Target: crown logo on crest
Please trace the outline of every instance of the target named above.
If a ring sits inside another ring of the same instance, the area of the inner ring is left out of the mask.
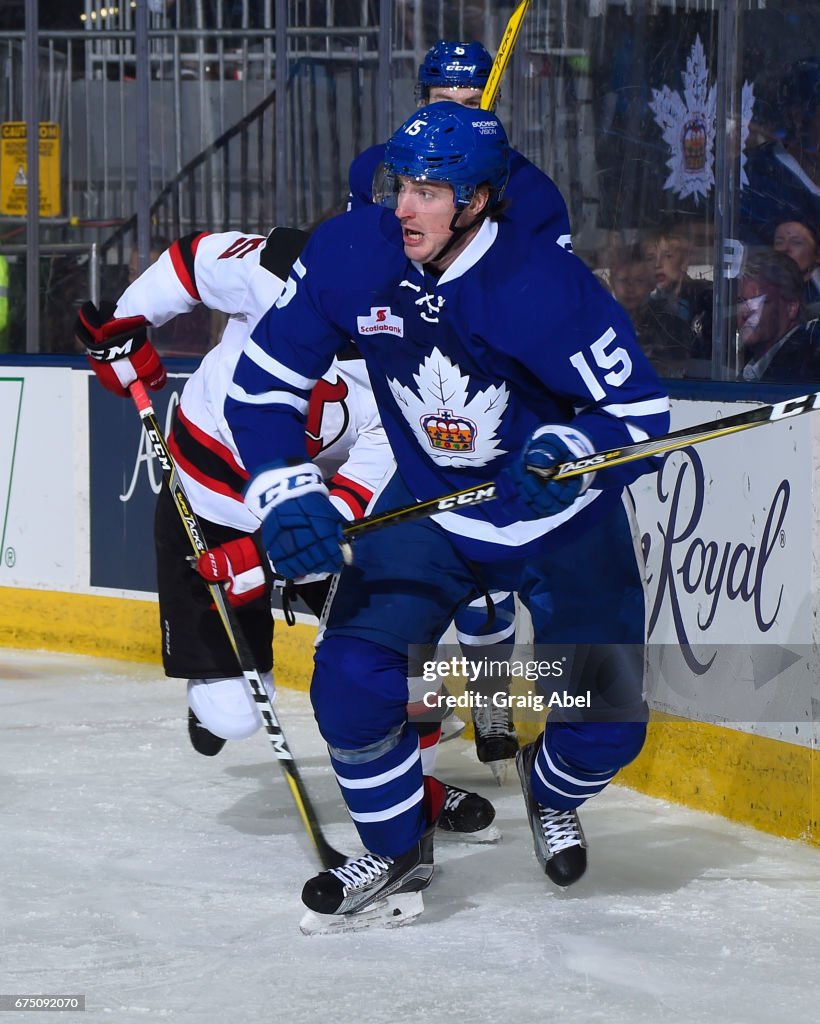
[[[452,410],[441,408],[437,413],[421,417],[421,425],[432,447],[437,450],[453,452],[474,451],[477,432],[477,425],[468,418],[461,416],[455,416]]]
[[[708,132],[704,119],[698,114],[686,120],[683,126],[681,138],[683,155],[683,164],[685,172],[701,172],[705,169]]]

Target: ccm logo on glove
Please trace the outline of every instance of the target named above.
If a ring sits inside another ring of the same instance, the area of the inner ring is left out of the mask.
[[[308,471],[296,472],[292,475],[277,480],[263,492],[259,496],[259,509],[263,510],[270,506],[274,506],[287,499],[315,490],[325,489],[320,474],[314,466]]]
[[[245,504],[262,522],[262,542],[275,571],[287,579],[295,579],[315,573],[336,573],[343,565],[344,519],[329,499],[329,493],[316,466],[309,462],[292,467],[274,463],[249,482],[245,492]]]
[[[75,325],[75,335],[85,349],[90,365],[103,387],[121,397],[127,396],[130,385],[139,379],[151,390],[157,390],[165,385],[167,374],[158,354],[147,338],[146,329],[147,321],[143,316],[114,318],[115,305],[108,301],[101,303],[99,310],[90,300],[81,307]]]

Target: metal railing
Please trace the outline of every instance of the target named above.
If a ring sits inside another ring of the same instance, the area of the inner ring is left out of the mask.
[[[272,30],[198,33],[193,30],[159,30],[151,36],[149,97],[151,124],[149,139],[137,138],[134,113],[138,97],[128,32],[66,32],[40,38],[39,119],[58,122],[62,131],[62,215],[41,220],[39,235],[43,246],[70,241],[101,246],[103,288],[118,285],[136,239],[134,227],[138,206],[137,171],[140,160],[147,161],[153,233],[172,238],[194,229],[268,231],[276,221],[306,226],[345,200],[347,166],[358,151],[379,137],[379,27],[332,29],[305,28],[287,32],[284,117],[276,118],[276,33]],[[22,33],[0,42],[8,87],[0,93],[0,120],[21,120]],[[43,315],[43,328],[25,343],[26,351],[56,350],[62,341],[50,336],[52,319]],[[26,233],[19,217],[0,217],[0,253]]]

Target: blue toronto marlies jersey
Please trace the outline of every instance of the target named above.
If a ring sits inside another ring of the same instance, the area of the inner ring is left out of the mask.
[[[541,231],[564,248],[571,248],[570,224],[566,203],[558,188],[552,180],[518,151],[510,150],[510,175],[503,197],[508,205],[504,215],[508,220],[520,223],[532,231]],[[369,148],[357,156],[350,166],[348,210],[356,209],[372,203],[372,185],[374,174],[384,159],[385,144],[379,144]]]
[[[619,447],[668,430],[668,398],[637,343],[629,318],[578,258],[545,239],[522,232],[509,223],[485,221],[469,245],[439,278],[406,258],[395,213],[372,206],[330,220],[316,230],[275,306],[262,317],[239,361],[225,410],[245,466],[252,475],[277,459],[306,460],[304,413],[312,384],[327,369],[334,354],[352,338],[366,360],[375,398],[402,478],[413,498],[426,499],[492,480],[518,457],[532,432],[543,424],[570,424],[588,438],[587,451]],[[522,506],[498,500],[436,517],[466,557],[491,560],[524,557],[544,543],[586,528],[607,511],[624,485],[652,467],[644,461],[598,473],[590,488],[563,513],[546,519],[528,520]]]

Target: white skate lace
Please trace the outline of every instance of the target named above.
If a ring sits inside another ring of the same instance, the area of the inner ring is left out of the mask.
[[[505,737],[511,734],[511,730],[508,710],[503,707],[498,707],[491,703],[488,707],[475,710],[475,725],[482,738],[497,737]]]
[[[451,811],[456,809],[460,804],[470,793],[457,788],[445,785],[445,790],[446,796],[443,811]]]
[[[559,811],[544,807],[539,807],[539,815],[542,831],[549,850],[553,855],[566,848],[577,845],[584,845],[584,838],[577,815],[573,810]]]
[[[354,859],[342,867],[329,869],[332,874],[341,881],[346,890],[360,888],[375,880],[394,863],[391,859],[373,854],[365,854],[364,856]]]

